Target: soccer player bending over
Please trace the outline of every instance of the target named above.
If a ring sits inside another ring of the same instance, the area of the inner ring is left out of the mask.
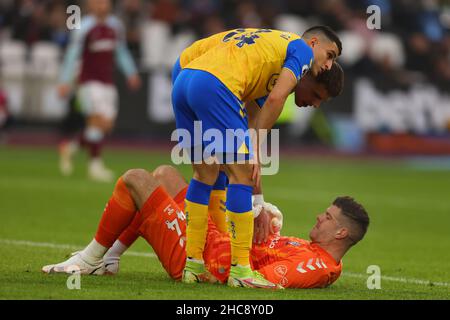
[[[176,280],[181,280],[186,261],[186,222],[183,210],[188,185],[178,171],[170,166],[160,166],[152,173],[142,169],[133,169],[128,171],[117,181],[113,193],[106,206],[98,227],[95,237],[88,246],[64,262],[54,265],[43,266],[42,271],[46,273],[68,273],[78,269],[81,274],[114,274],[118,272],[120,255],[141,235],[152,247],[169,276]],[[281,236],[278,230],[271,230],[265,242],[254,241],[250,253],[250,262],[253,269],[280,288],[315,288],[328,286],[337,280],[342,270],[342,258],[349,249],[363,238],[369,224],[369,218],[364,207],[351,198],[346,196],[337,198],[317,217],[317,221],[309,234],[311,241],[291,236]],[[209,209],[208,228],[204,253],[205,266],[212,275],[207,281],[226,283],[230,272],[231,252],[229,234],[218,229],[214,222],[214,216],[224,212]],[[282,217],[276,207],[268,205],[260,214],[265,214],[269,224],[266,229],[271,229],[271,220],[280,228],[282,224]]]
[[[187,233],[187,259],[182,281],[188,283],[207,281],[210,275],[203,260],[208,222],[208,209],[213,188],[221,180],[220,165],[223,165],[230,182],[226,192],[226,212],[231,235],[231,268],[228,285],[270,289],[276,287],[251,269],[249,256],[253,230],[252,201],[253,185],[259,187],[260,169],[258,161],[258,149],[261,141],[250,143],[250,135],[243,135],[234,141],[227,141],[227,130],[248,132],[247,106],[255,101],[262,106],[254,126],[257,132],[271,129],[281,112],[287,97],[294,89],[303,76],[309,73],[315,77],[330,69],[342,50],[342,45],[337,35],[328,27],[319,26],[307,29],[301,37],[293,33],[268,29],[234,29],[198,41],[184,51],[174,69],[172,99],[177,129],[195,136],[199,129],[196,125],[201,124],[201,137],[203,132],[210,129],[221,133],[224,139],[195,141],[182,141],[181,145],[191,155],[193,174],[186,197]],[[213,140],[216,147],[211,150]],[[209,158],[206,151],[212,151]]]

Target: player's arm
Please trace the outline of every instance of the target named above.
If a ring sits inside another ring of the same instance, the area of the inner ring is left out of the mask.
[[[279,116],[283,108],[285,101],[303,75],[309,70],[313,60],[313,55],[312,50],[302,39],[298,39],[291,42],[287,47],[286,56],[281,73],[267,99],[265,102],[260,115],[258,118],[257,129],[266,129],[270,130]]]
[[[123,25],[117,20],[115,20],[118,37],[117,44],[115,50],[115,55],[116,61],[122,73],[126,76],[129,87],[133,90],[139,89],[141,83],[137,68],[130,52],[127,46],[126,40],[125,29]]]
[[[245,107],[247,112],[248,118],[248,125],[249,129],[256,129],[257,119],[261,111],[261,107],[259,106],[255,100],[247,102],[246,101]]]
[[[60,97],[64,98],[68,95],[71,89],[71,86],[75,78],[75,74],[77,69],[77,64],[81,54],[83,50],[84,43],[85,29],[89,27],[87,22],[81,24],[82,25],[80,29],[74,30],[72,31],[70,41],[65,53],[59,77],[58,93]]]
[[[256,131],[259,133],[261,129],[265,129],[270,130],[281,113],[287,98],[303,75],[308,71],[312,64],[313,58],[313,53],[311,48],[300,38],[289,43],[287,47],[286,56],[281,73],[267,99],[257,121]],[[259,147],[263,141],[260,141],[260,134],[257,135],[258,142],[255,151],[255,164],[253,170],[252,178],[255,182],[257,184],[260,178],[259,153]]]
[[[124,40],[120,40],[117,45],[116,48],[115,54],[116,60],[120,69],[125,75],[128,78],[137,75],[137,69],[130,52],[127,47],[127,45],[125,41]]]
[[[256,137],[253,137],[256,142],[255,149],[255,165],[253,171],[252,178],[258,186],[260,178],[259,153],[259,149],[264,141],[261,137],[260,130],[265,129],[270,131],[281,113],[287,98],[298,82],[293,76],[291,71],[287,68],[283,68],[275,85],[264,104],[264,105],[257,119],[256,130]]]
[[[274,87],[268,96],[258,116],[255,129],[258,134],[256,138],[257,143],[256,147],[259,148],[264,141],[260,136],[260,130],[264,129],[270,131],[281,113],[287,98],[295,87],[298,81],[291,69],[283,68],[278,79]]]
[[[257,120],[256,130],[258,131],[264,129],[270,130],[273,126],[281,113],[287,98],[295,87],[297,83],[297,79],[293,76],[292,71],[286,68],[283,68],[277,81],[275,85],[264,104],[263,108],[261,110]]]
[[[262,104],[259,104],[257,100],[253,100],[245,103],[245,107],[247,112],[248,120],[248,126],[250,130],[255,130],[256,128],[258,117],[261,111]],[[263,202],[259,201],[262,196],[262,189],[261,182],[260,179],[254,187],[253,191],[253,195],[256,196],[256,203],[252,200],[253,205],[261,204],[261,206]],[[256,136],[252,134],[251,136],[252,140],[253,150],[257,150],[257,143]]]

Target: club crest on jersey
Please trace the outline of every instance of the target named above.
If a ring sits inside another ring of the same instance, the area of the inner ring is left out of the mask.
[[[281,277],[284,277],[287,273],[287,267],[284,265],[279,265],[274,268],[275,275],[276,274]]]
[[[279,265],[274,268],[275,275],[276,274],[280,279],[278,283],[279,284],[284,287],[287,286],[288,282],[288,280],[286,276],[288,270],[286,266],[284,265]]]
[[[266,86],[266,90],[269,92],[271,92],[275,85],[278,79],[280,74],[279,73],[275,73],[274,75],[273,73],[269,80]]]

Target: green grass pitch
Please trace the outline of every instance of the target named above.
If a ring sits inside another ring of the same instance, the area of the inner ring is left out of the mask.
[[[112,191],[113,184],[100,184],[86,180],[86,157],[81,153],[76,159],[76,171],[73,177],[65,178],[58,173],[56,149],[15,147],[2,146],[0,150],[0,299],[303,299],[450,299],[450,170],[421,170],[407,166],[403,161],[375,161],[298,158],[282,157],[279,174],[264,177],[265,198],[276,205],[284,212],[284,234],[306,237],[317,216],[337,195],[352,195],[366,206],[371,217],[371,225],[365,239],[344,257],[344,273],[335,284],[325,289],[299,290],[286,290],[279,292],[229,288],[225,286],[204,284],[192,286],[172,281],[165,273],[157,259],[151,256],[152,249],[141,239],[130,249],[133,254],[122,257],[120,274],[114,277],[82,276],[80,290],[67,290],[65,275],[45,275],[40,272],[42,265],[63,261],[67,254],[87,244],[92,238],[104,206]],[[170,161],[169,152],[145,152],[106,149],[105,160],[118,174],[130,168],[141,167],[149,169]],[[382,271],[381,290],[367,289],[368,265],[378,265]],[[183,172],[187,178],[191,169],[187,166],[181,166]]]

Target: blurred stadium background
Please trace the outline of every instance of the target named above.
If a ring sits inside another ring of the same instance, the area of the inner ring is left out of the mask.
[[[40,0],[0,0],[0,284],[0,298],[71,298],[232,299],[447,299],[450,295],[450,241],[448,236],[450,173],[450,2],[434,0],[315,0],[132,0],[114,1],[114,12],[126,25],[128,46],[137,62],[144,86],[137,92],[128,92],[123,75],[117,74],[120,110],[115,129],[108,139],[106,157],[117,174],[131,167],[152,168],[164,162],[170,162],[170,134],[175,127],[170,98],[171,91],[170,76],[172,64],[184,48],[197,39],[228,29],[239,27],[264,27],[282,29],[300,33],[314,24],[326,24],[337,30],[343,42],[343,55],[338,59],[345,71],[345,87],[342,96],[326,103],[319,109],[297,108],[289,100],[280,120],[282,150],[280,174],[265,179],[266,197],[285,211],[285,233],[306,235],[315,218],[336,195],[351,194],[368,207],[372,222],[367,238],[346,257],[343,278],[326,291],[273,293],[231,291],[227,288],[202,288],[197,290],[170,282],[156,260],[144,261],[139,255],[148,252],[148,246],[141,241],[132,247],[138,254],[124,257],[123,272],[119,278],[84,279],[82,292],[71,292],[65,288],[65,278],[51,277],[44,280],[38,271],[42,265],[62,260],[65,254],[90,240],[113,184],[97,184],[89,181],[77,170],[72,178],[64,178],[58,173],[57,144],[79,127],[79,120],[70,112],[78,105],[75,97],[67,101],[58,99],[56,86],[61,63],[71,33],[66,28],[67,6],[77,4],[84,10],[84,1]],[[384,276],[383,291],[369,291],[366,286],[366,269],[369,264],[380,265]],[[369,30],[365,24],[369,15],[365,10],[373,4],[381,8],[381,30]],[[191,170],[186,166],[181,168],[188,177]],[[76,159],[79,167],[82,160],[80,154]]]

